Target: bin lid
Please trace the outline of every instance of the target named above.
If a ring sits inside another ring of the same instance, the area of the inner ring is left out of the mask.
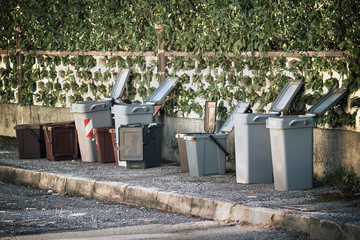
[[[148,97],[147,102],[149,104],[155,104],[162,101],[169,93],[179,81],[181,79],[178,77],[167,77],[152,94]]]
[[[214,132],[216,127],[216,102],[210,101],[206,101],[205,106],[205,117],[204,128],[205,132]]]
[[[310,108],[307,113],[308,114],[322,115],[323,114],[328,110],[342,99],[347,94],[347,90],[345,89],[341,89],[335,88],[330,91],[325,95]]]
[[[234,126],[234,115],[237,114],[244,113],[249,109],[250,105],[249,103],[244,102],[240,101],[235,107],[232,112],[223,125],[220,130],[220,132],[228,132],[228,133],[232,131]]]
[[[121,69],[117,77],[114,85],[110,95],[111,99],[116,99],[122,96],[123,93],[127,82],[132,72],[132,70],[130,69]]]
[[[281,112],[288,107],[302,86],[304,81],[300,80],[290,80],[283,89],[280,94],[277,98],[272,105],[270,109],[270,112],[276,112],[280,113]]]

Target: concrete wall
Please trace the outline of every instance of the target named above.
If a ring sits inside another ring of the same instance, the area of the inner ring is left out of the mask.
[[[337,168],[339,165],[352,166],[359,177],[360,175],[360,133],[356,132],[340,130],[334,130],[314,128],[314,172],[319,176],[323,176],[324,172],[329,172]],[[18,104],[8,104],[0,103],[0,135],[15,137],[16,135],[13,126],[26,123],[39,123],[69,121],[73,119],[73,115],[68,108],[59,108],[35,106],[21,106]],[[176,136],[176,133],[204,132],[204,121],[199,119],[179,118],[174,117],[160,116],[157,120],[165,123],[164,132],[162,158],[170,161],[179,162],[179,155]],[[234,130],[228,136],[226,144],[227,150],[230,154],[227,160],[226,166],[228,171],[235,171],[235,165]],[[217,122],[217,130],[222,124],[222,122]]]
[[[314,131],[314,153],[313,157],[314,165],[314,172],[320,176],[323,176],[324,172],[330,172],[334,170],[341,165],[347,166],[348,167],[352,166],[359,177],[360,175],[360,132],[356,132],[339,130],[334,130],[315,128]]]
[[[15,137],[16,135],[14,130],[14,126],[22,124],[37,123],[62,122],[60,121],[70,121],[74,120],[73,115],[68,108],[56,108],[52,107],[32,106],[22,106],[18,104],[10,104],[0,103],[0,135],[4,136],[8,136]]]

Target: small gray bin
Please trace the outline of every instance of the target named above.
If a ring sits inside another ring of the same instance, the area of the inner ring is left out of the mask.
[[[225,174],[226,172],[225,165],[226,153],[227,152],[223,150],[226,148],[226,142],[227,134],[216,133],[212,134],[204,134],[190,135],[184,137],[188,159],[189,170],[189,174],[193,176],[200,176],[216,174]],[[216,142],[215,142],[208,137],[213,137]]]
[[[270,117],[279,115],[283,110],[287,108],[303,84],[303,81],[291,80],[293,81],[289,81],[273,104],[270,109],[270,113],[250,113],[236,114],[234,115],[235,129],[235,148],[236,170],[236,181],[239,183],[268,183],[273,182],[273,174],[271,153],[270,136],[269,131],[266,127],[266,119]]]
[[[97,160],[96,147],[94,139],[93,128],[110,127],[114,125],[112,118],[110,109],[114,102],[116,98],[119,98],[122,94],[126,83],[131,73],[131,69],[122,69],[119,73],[116,80],[115,84],[112,90],[110,98],[106,99],[90,101],[82,101],[71,105],[70,111],[74,113],[75,124],[78,136],[79,148],[80,148],[81,158],[83,162],[96,162]]]
[[[306,115],[289,116],[279,117],[270,117],[266,122],[266,127],[270,130],[271,148],[274,179],[274,185],[276,190],[285,191],[305,189],[313,188],[313,129],[315,126],[315,119],[317,115],[323,114],[330,108],[339,101],[347,94],[347,90],[333,89],[323,97],[312,107],[308,111]]]
[[[183,137],[186,145],[186,151],[189,170],[189,174],[193,176],[199,176],[217,174],[226,174],[226,157],[228,154],[226,151],[226,138],[233,128],[233,114],[241,112],[246,112],[249,107],[249,103],[239,102],[221,128],[219,133],[192,133],[188,134]],[[205,130],[215,130],[216,102],[206,102],[205,119]]]
[[[130,124],[123,126],[119,127],[120,145],[119,147],[120,153],[119,159],[122,161],[126,161],[126,167],[129,169],[142,169],[161,166],[162,133],[163,127],[163,123],[152,123],[150,124]]]

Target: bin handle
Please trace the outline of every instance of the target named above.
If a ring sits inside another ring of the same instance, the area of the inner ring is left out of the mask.
[[[36,141],[40,143],[40,139],[39,138],[32,129],[28,126],[26,126],[25,129],[29,131],[32,136],[36,139]]]
[[[211,135],[209,135],[209,139],[213,141],[225,154],[227,157],[229,154],[226,150],[225,148],[224,150],[224,147]]]
[[[149,107],[137,107],[133,108],[132,112],[137,112],[139,110],[145,110],[143,111],[148,112],[149,111]]]
[[[90,110],[93,110],[97,108],[98,107],[106,108],[107,104],[105,103],[96,103],[98,104],[93,104],[90,108]]]
[[[47,138],[49,144],[51,145],[52,143],[50,140],[47,130],[47,128],[45,125],[45,134]]]
[[[307,120],[295,119],[291,121],[290,120],[289,126],[291,126],[298,122],[301,123],[303,123],[304,127],[305,126],[309,124],[309,121]]]
[[[255,122],[262,118],[268,118],[268,116],[264,116],[258,115],[253,118],[253,122]]]

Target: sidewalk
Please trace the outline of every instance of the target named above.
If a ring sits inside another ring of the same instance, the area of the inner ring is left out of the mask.
[[[51,162],[45,159],[18,160],[17,148],[0,140],[0,181],[32,186],[37,188],[52,189],[58,192],[65,192],[71,195],[79,195],[113,202],[147,207],[222,221],[236,221],[273,226],[295,231],[307,233],[315,239],[357,239],[360,235],[360,195],[345,196],[337,187],[323,186],[308,190],[283,192],[275,190],[273,184],[236,184],[235,174],[194,177],[186,173],[182,173],[179,166],[169,164],[156,168],[136,170],[130,170],[117,166],[113,163],[106,164],[90,163],[85,163],[80,160]]]

